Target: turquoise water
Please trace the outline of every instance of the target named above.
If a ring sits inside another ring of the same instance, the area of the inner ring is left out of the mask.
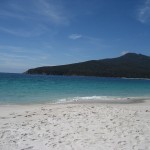
[[[137,97],[141,98],[150,97],[150,80],[130,79],[109,78],[87,77],[80,77],[56,76],[36,75],[14,74],[0,73],[0,104],[27,104],[36,103],[59,102],[85,100],[108,100],[117,99],[121,100],[125,98],[133,97]]]

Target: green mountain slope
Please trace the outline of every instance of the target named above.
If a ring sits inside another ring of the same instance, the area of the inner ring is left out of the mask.
[[[78,63],[65,65],[55,66],[50,66],[40,67],[32,69],[30,69],[24,73],[31,74],[38,74],[57,75],[72,75],[87,76],[91,76],[110,77],[118,77],[137,78],[150,78],[150,57],[145,55],[132,53],[129,53],[117,58],[107,59],[98,60],[94,60]]]

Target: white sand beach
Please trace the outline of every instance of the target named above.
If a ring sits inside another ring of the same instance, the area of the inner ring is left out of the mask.
[[[0,150],[66,150],[140,150],[150,150],[150,105],[149,101],[144,103],[118,104],[90,103],[61,104],[55,104],[16,106],[0,106]]]

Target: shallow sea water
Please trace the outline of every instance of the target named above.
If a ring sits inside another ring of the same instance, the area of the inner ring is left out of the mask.
[[[109,101],[117,100],[121,101],[131,99],[150,99],[150,80],[138,79],[131,79],[111,78],[89,77],[65,76],[58,76],[36,75],[16,74],[4,73],[0,73],[0,104],[30,104],[37,103],[62,102],[85,101],[85,100],[92,101],[104,101],[102,100]]]

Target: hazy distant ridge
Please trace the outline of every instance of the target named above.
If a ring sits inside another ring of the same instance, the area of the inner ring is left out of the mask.
[[[32,69],[27,70],[25,73],[30,74],[38,74],[57,75],[72,75],[87,76],[91,76],[110,77],[118,77],[137,78],[150,78],[150,57],[145,55],[132,53],[128,53],[120,57],[110,59],[94,60],[78,63],[70,64],[66,65],[54,66],[48,66],[40,67]]]

